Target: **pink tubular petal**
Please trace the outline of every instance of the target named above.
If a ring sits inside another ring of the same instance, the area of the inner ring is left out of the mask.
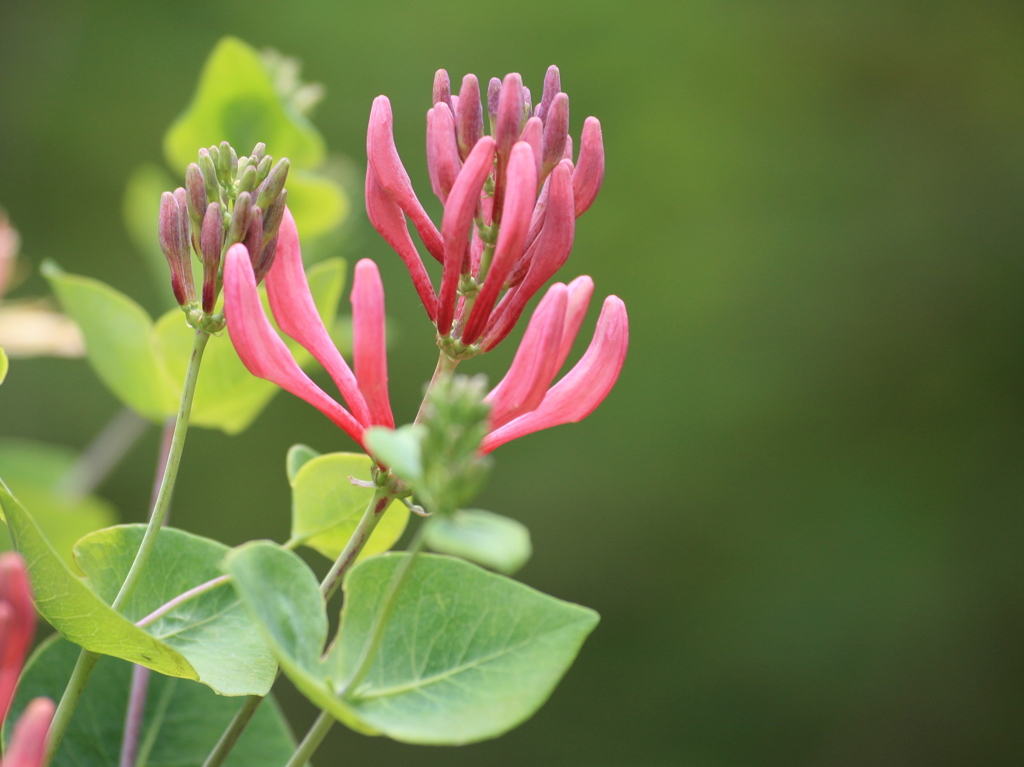
[[[523,254],[536,198],[536,165],[531,147],[527,142],[519,141],[512,149],[507,172],[508,185],[502,224],[499,231],[492,263],[485,277],[483,286],[473,307],[462,337],[463,344],[473,344],[480,335],[511,270]]]
[[[456,123],[457,142],[460,158],[465,160],[483,133],[483,111],[479,83],[475,75],[467,74],[463,79],[454,114]]]
[[[371,167],[367,166],[365,193],[367,214],[372,225],[399,255],[409,271],[415,288],[426,309],[428,316],[432,322],[436,320],[437,302],[433,287],[417,250],[409,234],[402,211],[380,186]]]
[[[573,140],[571,135],[567,135],[566,138],[565,150],[562,159],[566,159],[571,161],[573,156]]]
[[[245,367],[254,375],[272,382],[314,406],[361,444],[364,428],[351,414],[317,387],[299,367],[284,343],[271,326],[260,299],[248,254],[242,245],[236,244],[229,249],[225,257],[224,277],[225,314],[230,338]]]
[[[577,218],[590,207],[596,198],[601,186],[605,169],[605,159],[601,126],[598,118],[588,117],[585,122],[581,136],[581,142],[577,165],[573,172],[573,187],[575,203],[575,214]]]
[[[380,185],[412,221],[428,251],[440,261],[443,257],[443,244],[436,228],[430,220],[415,194],[411,182],[398,154],[393,135],[393,118],[389,100],[383,95],[374,100],[369,123],[367,139],[367,149],[368,161]]]
[[[542,178],[554,168],[563,158],[568,134],[569,120],[569,99],[567,94],[559,93],[554,98],[547,113],[544,123],[542,167]]]
[[[609,296],[604,303],[593,339],[582,359],[550,390],[536,409],[518,417],[492,432],[484,439],[481,449],[484,454],[511,440],[539,430],[567,423],[577,422],[588,416],[604,399],[614,386],[624,362],[628,345],[628,319],[624,303],[615,296]]]
[[[445,103],[451,109],[453,109],[451,99],[450,77],[445,69],[440,69],[435,72],[432,91],[432,104]]]
[[[37,697],[30,702],[14,726],[14,731],[3,759],[3,767],[41,767],[44,763],[48,739],[48,731],[56,709],[55,704],[49,698]]]
[[[536,110],[536,115],[542,120],[546,119],[547,111],[555,96],[561,91],[560,86],[560,73],[557,66],[551,65],[548,69],[545,76],[541,101]]]
[[[534,312],[512,364],[507,374],[484,400],[492,405],[490,416],[491,430],[497,429],[517,417],[536,409],[542,402],[558,370],[558,351],[563,331],[568,300],[568,290],[564,284],[556,283],[549,290]]]
[[[36,612],[32,602],[31,589],[27,571],[23,558],[18,553],[8,552],[0,555],[0,723],[4,719],[14,694],[25,659],[33,639],[36,621]]]
[[[528,271],[520,284],[505,294],[498,306],[492,313],[484,333],[483,347],[485,351],[492,349],[506,337],[518,320],[530,298],[554,275],[567,259],[572,247],[575,222],[569,162],[563,160],[550,175],[550,186],[543,228],[540,234],[523,258],[528,261]]]
[[[266,279],[267,292],[274,317],[280,329],[309,351],[330,375],[355,418],[365,426],[370,425],[370,413],[354,375],[332,341],[315,306],[308,284],[302,262],[299,237],[293,216],[286,207],[280,227],[275,259]]]
[[[362,259],[356,264],[351,300],[353,308],[353,354],[357,380],[370,411],[371,424],[395,428],[388,395],[384,292],[378,268],[371,259]]]
[[[539,117],[534,116],[528,119],[520,136],[520,140],[529,143],[533,151],[536,165],[538,181],[542,182],[541,175],[541,171],[543,140],[543,123]]]
[[[467,159],[450,192],[442,223],[442,233],[445,246],[445,256],[441,290],[438,298],[437,329],[441,335],[446,335],[452,327],[458,285],[470,240],[470,229],[479,204],[481,191],[493,165],[495,150],[495,140],[488,135],[479,140]]]
[[[560,347],[558,351],[556,370],[560,370],[568,356],[584,319],[592,296],[594,286],[592,279],[584,274],[568,284],[568,300]]]
[[[499,94],[497,115],[493,133],[495,138],[497,158],[494,195],[496,215],[500,217],[503,206],[506,182],[505,172],[512,148],[520,133],[524,102],[522,80],[518,73],[509,73],[504,79]]]
[[[455,124],[449,108],[443,103],[437,103],[427,114],[427,165],[433,191],[440,200],[444,204],[462,165],[456,140]]]

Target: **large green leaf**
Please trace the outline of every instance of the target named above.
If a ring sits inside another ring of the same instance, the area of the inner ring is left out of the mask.
[[[323,661],[320,656],[327,626],[315,577],[294,553],[260,541],[232,551],[224,562],[244,603],[261,626],[285,673],[310,700],[344,723],[365,732],[379,732],[402,742],[456,746],[497,736],[526,720],[544,703],[577,654],[580,646],[599,620],[595,611],[550,597],[521,584],[456,558],[422,554],[411,568],[365,676],[344,699],[339,696],[361,662],[399,566],[409,554],[386,554],[361,562],[347,575],[340,636]]]
[[[150,677],[137,764],[142,767],[200,767],[226,727],[242,704],[239,700],[216,695],[201,684],[155,674]],[[52,763],[53,767],[112,767],[118,764],[133,665],[115,658],[103,657],[94,669]],[[4,731],[6,741],[13,723],[33,697],[44,696],[57,700],[62,695],[80,650],[73,644],[55,636],[42,644],[29,659],[18,687]],[[287,761],[296,746],[287,723],[275,700],[271,698],[262,704],[225,763],[225,767],[279,767]]]
[[[117,514],[113,507],[105,500],[96,496],[74,497],[62,491],[60,483],[74,465],[77,457],[74,451],[65,447],[17,439],[2,439],[0,443],[0,476],[16,496],[32,509],[34,517],[43,533],[62,557],[71,563],[74,543],[85,534],[116,523]],[[9,550],[11,545],[6,526],[0,526],[0,551]]]
[[[51,261],[42,265],[42,273],[48,278],[64,309],[80,327],[85,338],[88,358],[96,373],[119,399],[140,414],[158,421],[175,412],[178,398],[178,389],[156,352],[153,324],[147,313],[130,298],[97,280],[64,272]]]
[[[236,434],[248,427],[279,390],[276,385],[251,375],[238,357],[227,333],[210,338],[204,356],[194,399],[190,422],[194,425],[220,429],[229,434]],[[156,334],[163,363],[177,382],[184,380],[194,332],[186,323],[182,311],[174,309],[161,316],[156,325]],[[317,308],[326,325],[334,323],[338,303],[344,290],[346,264],[344,260],[335,258],[321,262],[309,269],[307,279]],[[283,335],[298,364],[308,367],[312,362],[311,354]],[[260,287],[261,297],[270,317],[265,288]]]
[[[276,674],[274,661],[229,587],[221,587],[193,599],[142,629],[133,624],[176,596],[220,574],[218,564],[228,550],[224,545],[170,528],[162,530],[147,567],[121,614],[109,606],[125,577],[142,537],[143,525],[112,527],[89,535],[77,544],[74,555],[86,578],[77,577],[46,540],[31,516],[0,482],[0,506],[6,516],[14,545],[28,563],[38,612],[67,639],[94,652],[126,659],[167,675],[195,679],[224,695],[266,694]]]
[[[305,461],[290,479],[292,490],[292,524],[291,539],[315,549],[330,559],[335,559],[346,545],[373,496],[373,488],[354,485],[349,478],[370,481],[372,460],[364,454],[332,453],[317,456]],[[364,558],[388,550],[399,539],[407,524],[409,511],[401,501],[393,501],[381,518],[359,557]]]
[[[288,205],[295,219],[297,228],[304,238],[313,239],[331,232],[349,215],[351,204],[348,195],[342,186],[330,177],[294,168],[289,172],[287,181],[288,197]]]
[[[289,158],[293,166],[299,168],[315,168],[325,160],[325,143],[318,131],[278,93],[256,50],[237,38],[226,37],[220,40],[205,63],[192,103],[167,132],[164,141],[166,160],[175,171],[183,172],[189,162],[195,161],[198,149],[228,140],[241,154],[247,154],[256,143],[265,142],[269,155]]]

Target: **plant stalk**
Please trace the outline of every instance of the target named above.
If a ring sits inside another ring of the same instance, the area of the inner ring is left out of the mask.
[[[200,365],[209,337],[205,331],[196,330],[191,354],[185,378],[180,406],[174,424],[166,461],[163,470],[151,515],[142,542],[127,576],[111,606],[115,611],[128,599],[137,583],[151,554],[161,527],[168,513],[186,436]],[[48,735],[49,744],[43,764],[49,765],[69,724],[75,708],[84,690],[85,685],[100,656],[96,653],[83,649],[53,718]]]
[[[305,767],[335,722],[334,718],[324,710],[320,714],[287,763],[285,767]]]

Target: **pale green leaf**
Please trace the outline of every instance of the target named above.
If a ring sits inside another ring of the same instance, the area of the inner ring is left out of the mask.
[[[423,474],[421,447],[422,440],[426,430],[424,426],[416,424],[409,424],[394,430],[382,427],[374,427],[367,430],[365,437],[365,442],[370,451],[399,478],[411,483],[419,481]]]
[[[85,338],[88,359],[97,375],[121,401],[143,416],[160,421],[177,411],[178,389],[155,351],[153,322],[147,313],[133,300],[98,280],[64,272],[51,261],[42,265],[42,272],[50,282],[65,311],[79,325]]]
[[[268,153],[276,158],[288,157],[295,168],[315,168],[325,160],[325,143],[319,132],[296,110],[277,93],[273,83],[256,50],[237,38],[227,37],[220,40],[205,63],[192,103],[171,127],[165,137],[164,146],[167,161],[174,170],[183,172],[188,163],[195,161],[198,149],[227,140],[241,154],[248,154],[256,143],[265,142]]]
[[[371,480],[371,459],[364,454],[332,453],[318,456],[304,463],[291,480],[292,492],[292,524],[291,539],[313,548],[332,560],[341,553],[374,495],[373,488],[354,485],[349,477],[367,482]],[[396,500],[385,511],[360,556],[364,558],[387,550],[399,539],[407,524],[409,512],[404,504]]]
[[[289,450],[286,457],[286,471],[289,483],[293,482],[296,475],[301,467],[310,460],[317,457],[322,454],[308,446],[301,444],[295,444]]]
[[[137,765],[149,767],[200,767],[243,702],[235,698],[219,696],[204,686],[190,681],[155,674],[150,676]],[[133,666],[119,659],[104,657],[99,660],[80,699],[52,763],[53,767],[105,767],[118,765]],[[12,724],[34,697],[42,696],[60,700],[80,651],[78,647],[54,635],[42,644],[28,660],[5,725],[5,743],[9,740]],[[294,738],[276,701],[272,697],[263,703],[224,763],[225,767],[279,767],[287,761],[295,747]]]
[[[75,463],[77,457],[74,451],[66,447],[15,439],[2,439],[0,443],[0,476],[14,494],[30,508],[42,532],[66,562],[71,562],[74,543],[83,536],[95,530],[114,524],[117,517],[116,511],[107,501],[96,496],[75,497],[61,490],[61,482]],[[0,551],[10,549],[11,545],[6,526],[0,526]]]
[[[328,627],[315,577],[294,553],[260,541],[232,551],[224,562],[247,609],[252,613],[286,674],[312,702],[346,724],[364,732],[378,732],[405,743],[458,745],[496,737],[526,720],[546,701],[599,619],[595,611],[553,598],[457,558],[421,554],[409,571],[379,645],[359,683],[343,699],[340,695],[360,666],[397,571],[408,554],[389,554],[371,558],[354,567],[345,580],[345,600],[339,637],[324,660],[320,656]]]
[[[251,375],[240,360],[227,333],[209,338],[199,374],[190,421],[192,425],[220,429],[229,434],[239,433],[249,426],[279,390],[276,385]],[[175,381],[183,381],[192,347],[194,331],[186,324],[184,314],[177,308],[163,315],[156,324],[156,334],[161,359]],[[344,286],[346,265],[343,259],[329,259],[309,268],[307,278],[317,309],[328,326],[333,323]],[[300,365],[309,366],[313,358],[307,351],[286,337],[282,336]],[[261,285],[260,292],[267,314],[271,316],[265,289]]]
[[[169,528],[161,532],[148,566],[121,614],[109,606],[128,570],[142,538],[142,525],[112,527],[89,535],[76,545],[76,560],[87,577],[79,578],[64,562],[40,532],[34,520],[0,482],[0,505],[6,517],[15,546],[28,562],[38,612],[65,638],[93,652],[122,658],[167,675],[195,679],[226,695],[266,694],[276,674],[273,659],[256,634],[231,589],[223,586],[189,601],[141,629],[133,624],[176,596],[220,574],[218,564],[228,549],[221,544]]]
[[[326,234],[334,230],[348,216],[351,206],[350,200],[343,187],[331,178],[293,168],[289,173],[286,186],[288,193],[288,206],[294,216],[297,228],[304,238],[312,239]]]
[[[426,545],[435,552],[462,557],[510,576],[527,562],[532,553],[532,548],[528,529],[516,520],[484,510],[459,510],[448,516],[433,517],[426,523],[425,536]]]

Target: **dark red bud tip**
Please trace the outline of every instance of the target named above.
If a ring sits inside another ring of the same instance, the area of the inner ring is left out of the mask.
[[[450,77],[445,69],[439,69],[435,74],[433,83],[432,96],[432,105],[443,102],[447,104],[451,110],[452,108]]]
[[[180,188],[174,193],[166,192],[162,194],[159,216],[158,232],[161,249],[167,259],[170,272],[172,290],[178,305],[183,306],[194,300],[194,285],[191,272],[188,217],[186,209],[185,190]]]
[[[465,160],[483,133],[483,108],[478,80],[475,75],[468,74],[463,79],[455,113],[456,123],[456,130],[460,159]]]

